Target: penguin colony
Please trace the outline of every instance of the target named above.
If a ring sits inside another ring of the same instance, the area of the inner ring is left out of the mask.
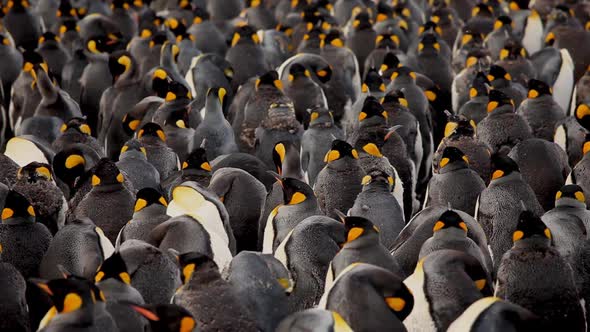
[[[87,332],[217,332],[474,331],[590,331],[590,95],[590,4],[575,0],[3,0],[0,15],[0,332]]]

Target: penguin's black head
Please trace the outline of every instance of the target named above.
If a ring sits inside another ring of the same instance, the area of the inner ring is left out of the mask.
[[[303,77],[311,77],[311,74],[307,68],[303,65],[299,63],[294,63],[289,69],[289,74],[288,79],[291,83],[292,82],[297,79]]]
[[[218,88],[210,88],[207,93],[208,98],[212,97],[216,97],[219,101],[220,105],[224,105],[226,101],[227,95],[225,88],[220,87]]]
[[[9,38],[4,34],[0,34],[0,46],[4,45],[5,46],[12,47],[12,44]]]
[[[442,157],[439,164],[440,168],[444,168],[446,166],[456,162],[461,162],[462,164],[469,165],[469,161],[467,156],[459,149],[450,145],[443,150]]]
[[[20,181],[24,181],[30,183],[34,183],[40,181],[52,181],[53,177],[53,173],[50,165],[42,163],[36,162],[32,162],[27,165],[19,169],[17,173],[17,179]]]
[[[321,46],[323,47],[327,45],[330,45],[336,47],[344,47],[344,43],[342,34],[339,30],[333,29],[326,34],[324,39],[322,41]]]
[[[190,0],[178,0],[177,3],[179,9],[185,10],[192,11],[193,8]]]
[[[513,242],[531,238],[536,238],[547,239],[549,243],[552,238],[551,232],[548,227],[544,224],[542,220],[531,211],[526,210],[521,212],[517,225],[516,229],[513,234]]]
[[[310,197],[314,197],[314,193],[310,186],[304,182],[293,178],[284,178],[279,181],[283,189],[283,198],[284,204],[289,205],[296,205],[304,202],[310,198]]]
[[[304,41],[307,41],[307,43],[313,43],[314,46],[317,42],[321,43],[322,38],[325,36],[324,31],[319,27],[315,26],[305,34],[303,38]]]
[[[369,12],[367,11],[363,11],[356,15],[352,23],[352,27],[353,27],[355,31],[369,30],[372,29],[373,23]]]
[[[557,192],[556,197],[556,201],[565,198],[573,199],[580,202],[585,204],[586,200],[585,195],[583,190],[580,186],[573,184],[569,185],[564,186]]]
[[[210,19],[210,15],[205,8],[197,7],[193,10],[193,24],[200,24]]]
[[[511,0],[509,4],[509,9],[512,11],[526,10],[529,8],[529,4],[530,0]]]
[[[191,35],[188,34],[186,25],[181,21],[175,18],[168,18],[165,22],[165,24],[176,37],[176,42],[180,42],[185,39],[192,39]]]
[[[138,132],[137,134],[137,138],[141,140],[144,137],[151,137],[156,138],[163,142],[166,142],[166,136],[162,128],[158,124],[151,122],[150,123],[146,123]]]
[[[218,271],[218,267],[211,257],[207,255],[201,253],[195,252],[189,252],[178,256],[178,261],[180,265],[183,284],[186,284],[191,278],[195,270],[214,269],[212,270]]]
[[[117,81],[120,76],[127,72],[131,71],[134,66],[135,60],[129,52],[125,51],[116,51],[109,56],[108,64],[110,72],[113,78],[113,83]]]
[[[279,79],[278,73],[274,70],[272,70],[260,76],[256,81],[255,85],[257,90],[262,86],[271,86],[276,88],[277,89],[282,91],[283,88],[282,83]]]
[[[511,39],[506,41],[504,47],[500,52],[499,55],[500,60],[504,60],[506,59],[510,60],[514,60],[522,58],[526,58],[528,55],[526,50],[518,40]]]
[[[588,104],[582,103],[577,106],[576,109],[575,113],[575,117],[579,124],[587,130],[590,130],[590,105]]]
[[[478,72],[472,82],[472,84],[470,88],[469,93],[470,98],[473,98],[481,96],[488,96],[489,92],[488,91],[488,87],[490,83],[486,75],[482,72]]]
[[[490,82],[494,82],[496,80],[504,80],[511,81],[511,76],[503,67],[496,65],[492,65],[490,68],[489,72],[487,77]]]
[[[396,54],[392,52],[388,52],[385,56],[382,64],[380,68],[380,71],[383,77],[387,77],[391,79],[394,73],[397,68],[402,66]]]
[[[377,9],[376,22],[382,22],[393,18],[394,16],[393,9],[387,2],[383,1],[379,1],[377,5]]]
[[[439,36],[442,36],[442,29],[438,26],[439,25],[431,20],[429,20],[421,26],[420,26],[418,31],[419,35],[420,36],[421,36],[426,33],[435,34]]]
[[[264,5],[264,0],[246,0],[245,3],[246,7],[249,8],[256,8],[262,6],[260,5]]]
[[[124,283],[130,285],[131,281],[131,277],[127,271],[127,265],[118,251],[117,251],[102,263],[95,275],[95,284],[109,279],[114,279]]]
[[[88,52],[96,54],[108,52],[109,48],[107,45],[108,39],[106,36],[95,36],[87,39],[86,44],[85,42],[85,47]]]
[[[394,16],[401,18],[400,23],[403,22],[404,26],[398,26],[401,28],[407,31],[407,24],[406,20],[412,20],[412,11],[408,6],[408,5],[407,1],[398,1],[396,5],[395,5],[393,9],[395,14]]]
[[[47,71],[48,69],[47,65],[42,56],[38,53],[34,51],[26,50],[22,53],[23,59],[23,66],[22,68],[24,72],[30,73],[35,72],[39,65]]]
[[[8,11],[12,11],[16,13],[22,13],[28,11],[30,7],[30,2],[27,0],[19,0],[13,1],[15,0],[8,0],[5,8],[3,13],[7,13]]]
[[[168,102],[172,102],[176,100],[182,99],[186,99],[190,100],[192,99],[192,95],[189,89],[183,84],[176,81],[170,81],[168,85],[168,90],[165,97],[165,101]]]
[[[7,195],[5,199],[4,207],[1,214],[2,223],[6,223],[15,218],[20,218],[27,222],[35,222],[35,211],[29,200],[19,193],[13,190],[10,190]]]
[[[453,24],[454,18],[452,13],[450,9],[446,7],[439,7],[433,12],[432,13],[430,20],[438,25],[444,26]]]
[[[319,66],[315,67],[315,73],[319,81],[324,84],[330,81],[333,73],[333,70],[331,66],[327,64],[320,64]]]
[[[507,156],[499,154],[494,154],[491,159],[492,180],[500,179],[513,173],[514,172],[520,173],[520,170],[517,164],[514,160]]]
[[[291,141],[282,141],[275,144],[272,154],[273,162],[276,168],[278,174],[281,176],[283,175],[283,171],[282,167],[288,154],[291,154],[296,147],[294,145]]]
[[[475,48],[478,48],[483,46],[484,38],[482,34],[478,33],[475,32],[468,28],[463,28],[460,46],[462,48],[466,46],[471,46]]]
[[[492,7],[484,3],[480,3],[473,7],[471,15],[474,17],[478,16],[485,17],[493,17],[493,11]]]
[[[368,185],[375,182],[379,182],[386,183],[389,187],[390,191],[392,190],[395,185],[395,180],[392,176],[381,170],[377,169],[368,172],[368,175],[364,176],[361,183],[364,186]]]
[[[387,120],[388,116],[387,112],[384,109],[380,102],[376,98],[372,96],[368,96],[365,100],[363,107],[358,117],[359,123],[363,123],[367,121],[371,120],[371,124],[377,123],[380,124],[385,124]]]
[[[40,38],[39,36],[38,44],[41,45],[47,42],[48,43],[58,43],[61,41],[60,37],[55,34],[51,32],[44,32],[41,36]]]
[[[454,228],[463,230],[467,234],[468,229],[466,224],[458,214],[452,210],[447,210],[440,216],[438,221],[435,224],[433,228],[433,232],[437,232],[443,229],[447,229]]]
[[[369,140],[358,140],[356,146],[360,150],[363,152],[368,154],[374,157],[380,158],[384,157],[381,151],[379,146],[374,142]]]
[[[512,29],[513,27],[513,23],[512,19],[509,16],[503,15],[497,18],[494,24],[494,30],[497,30],[503,27],[505,27],[509,29]]]
[[[534,99],[540,96],[547,95],[552,95],[552,91],[551,87],[544,82],[539,80],[533,79],[532,79],[528,81],[528,98],[530,99]]]
[[[395,90],[385,95],[385,96],[382,101],[382,105],[393,106],[401,107],[406,108],[408,107],[408,103],[406,98],[405,100],[405,94],[400,90]]]
[[[350,144],[345,141],[336,139],[332,143],[331,148],[324,158],[324,162],[328,163],[348,157],[349,158],[358,159],[358,153]]]
[[[52,165],[57,178],[67,184],[70,189],[73,189],[76,185],[78,180],[86,175],[88,169],[92,167],[87,159],[83,150],[75,147],[59,152],[54,157]]]
[[[119,170],[114,162],[107,158],[103,158],[98,162],[93,171],[93,174],[91,182],[93,187],[101,186],[105,186],[117,184],[122,184],[124,181],[124,176]]]
[[[167,72],[164,68],[158,67],[153,71],[152,76],[152,89],[158,97],[164,98],[166,97],[171,79]]]
[[[391,33],[381,33],[383,34],[379,34],[376,38],[376,48],[379,49],[396,49],[398,48],[400,44],[400,40],[399,36],[396,35]]]
[[[112,11],[118,9],[126,11],[130,9],[131,7],[127,0],[113,0],[110,6]]]
[[[129,152],[134,151],[141,153],[145,156],[147,157],[147,152],[143,144],[136,139],[130,139],[130,140],[126,142],[124,146],[121,148],[120,157],[121,158],[124,154]]]
[[[333,115],[331,111],[325,108],[321,107],[316,107],[316,108],[309,110],[310,114],[310,121],[309,126],[312,127],[316,126],[333,127],[334,123]]]
[[[474,137],[476,128],[476,125],[474,121],[468,119],[461,115],[457,116],[452,116],[448,121],[445,127],[445,137],[453,137],[457,136],[459,137],[463,136],[470,137]]]
[[[499,107],[506,105],[510,105],[514,110],[514,101],[509,97],[505,94],[499,90],[491,89],[488,96],[489,97],[489,101],[487,107],[487,112],[490,113],[492,112]]]
[[[183,307],[173,304],[142,305],[136,304],[129,304],[130,307],[144,317],[150,322],[151,330],[156,331],[185,332],[190,332],[195,329],[196,323],[191,314]]]
[[[59,3],[58,9],[56,13],[56,17],[61,18],[65,18],[69,17],[70,18],[74,17],[74,19],[77,15],[76,11],[72,6],[69,0],[61,0]]]
[[[56,279],[48,281],[37,279],[30,279],[30,281],[34,283],[50,297],[58,313],[63,314],[73,312],[97,302],[93,296],[92,282],[78,278],[69,278],[67,279]]]
[[[76,35],[80,32],[80,28],[77,23],[77,20],[74,18],[67,18],[62,20],[62,24],[59,28],[59,32],[62,37],[68,32],[72,32],[76,34]]]
[[[141,119],[136,119],[130,112],[129,114],[125,114],[122,120],[122,125],[123,129],[129,136],[133,136],[134,134],[141,122]]]
[[[365,218],[361,217],[348,216],[344,218],[343,222],[346,230],[347,238],[346,243],[349,243],[363,236],[370,234],[377,234],[380,232],[378,227],[374,225],[371,221]]]
[[[182,169],[185,170],[191,169],[198,170],[202,170],[211,173],[212,169],[208,161],[205,149],[201,148],[197,148],[190,153],[187,158],[182,164]]]
[[[138,212],[149,206],[153,204],[157,204],[166,207],[169,205],[162,193],[156,189],[151,187],[147,187],[142,189],[137,192],[135,201],[134,212]]]
[[[465,68],[469,68],[478,65],[482,68],[488,67],[492,62],[492,60],[488,50],[486,49],[473,49],[468,52],[465,63]]]
[[[404,77],[409,78],[410,78],[415,81],[416,77],[416,74],[408,67],[402,66],[397,68],[393,71],[393,72],[391,76],[392,81],[398,78]]]
[[[247,24],[243,26],[237,27],[235,28],[231,42],[231,47],[244,43],[245,44],[260,44],[260,39],[257,34],[255,29]]]
[[[87,123],[86,119],[84,118],[74,117],[76,118],[72,118],[62,125],[60,129],[60,132],[64,133],[69,132],[76,132],[85,135],[89,136],[93,133],[91,133],[91,129]]]
[[[370,93],[368,92],[377,93],[384,93],[386,89],[383,79],[379,73],[375,68],[372,67],[367,69],[367,72],[364,80],[361,89],[363,93]]]
[[[170,112],[164,123],[165,127],[167,125],[173,126],[171,127],[185,129],[189,128],[188,123],[189,125],[189,111],[185,108],[181,108],[181,109]]]
[[[440,51],[440,44],[436,35],[432,34],[424,34],[421,39],[419,44],[418,45],[418,51],[420,54],[429,52],[432,53],[439,53]]]

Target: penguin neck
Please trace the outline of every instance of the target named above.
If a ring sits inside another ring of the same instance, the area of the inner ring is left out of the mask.
[[[139,211],[134,213],[133,215],[133,219],[138,219],[149,218],[153,217],[157,215],[166,215],[166,210],[168,209],[164,206],[159,204],[152,204],[148,206]]]
[[[207,284],[221,279],[221,276],[218,270],[212,266],[204,265],[199,270],[194,272],[189,280],[186,284],[187,288],[199,288],[206,287]]]
[[[561,198],[555,202],[555,207],[568,207],[581,209],[586,210],[587,206],[584,202],[581,202],[576,199],[567,197],[563,197]]]
[[[141,151],[133,150],[129,150],[125,152],[120,158],[120,161],[129,159],[130,160],[146,160],[147,162],[147,157]]]
[[[359,167],[358,164],[358,160],[354,159],[350,157],[344,157],[342,158],[328,163],[327,167],[332,170],[340,172],[348,171]]]
[[[223,114],[223,110],[221,104],[216,102],[211,102],[207,99],[206,106],[206,110],[204,118],[204,120],[202,120],[210,123],[213,122],[213,123],[222,122],[225,118]]]
[[[489,97],[486,95],[479,95],[470,99],[471,102],[474,103],[485,103],[487,104],[489,100]]]
[[[34,224],[35,222],[35,217],[29,216],[22,216],[18,217],[15,217],[2,220],[2,224],[7,225],[27,225]]]
[[[442,239],[461,240],[466,238],[466,234],[464,230],[458,228],[452,227],[450,228],[445,229],[435,232],[434,231],[433,238],[437,240]]]
[[[114,85],[115,88],[119,88],[132,84],[136,84],[137,82],[137,71],[136,66],[132,64],[130,69],[129,70],[124,72],[116,81]]]
[[[364,192],[377,193],[383,193],[390,194],[391,192],[389,188],[389,184],[386,183],[381,181],[374,181],[364,186],[363,187],[362,191]]]
[[[122,190],[124,189],[123,184],[119,183],[116,183],[112,184],[103,184],[96,186],[92,187],[92,191],[99,192],[108,193],[117,191]]]
[[[149,146],[166,146],[166,143],[162,141],[159,137],[151,136],[144,136],[139,140],[144,146],[148,147]]]
[[[460,161],[455,161],[457,162],[452,162],[451,164],[447,165],[439,170],[439,174],[444,174],[458,170],[468,168],[468,167],[464,162]]]
[[[515,181],[521,181],[523,180],[522,176],[519,172],[513,171],[513,172],[509,174],[498,179],[492,180],[489,185],[490,187],[504,184],[508,182]]]
[[[512,105],[503,105],[495,109],[490,113],[489,112],[488,116],[495,116],[512,113],[515,113],[513,108]]]
[[[84,53],[89,62],[104,62],[108,63],[108,57],[109,57],[108,53],[95,53],[85,50]]]
[[[513,244],[513,248],[518,249],[534,249],[532,250],[546,249],[550,247],[551,243],[551,241],[545,237],[538,235],[539,236],[535,236],[524,239],[518,241]]]
[[[494,89],[505,88],[509,87],[511,85],[511,81],[507,80],[503,78],[499,78],[501,79],[497,79],[491,82],[491,84]]]
[[[346,243],[343,247],[343,249],[358,249],[375,246],[375,245],[379,245],[379,237],[378,233],[371,232],[371,233],[366,234],[362,235],[362,237]]]
[[[297,155],[287,155],[284,161],[281,166],[282,173],[282,177],[289,178],[293,178],[304,182],[304,176],[303,172],[301,168],[300,161]]]
[[[334,124],[332,120],[330,119],[321,120],[323,119],[316,119],[318,120],[314,120],[314,122],[309,124],[309,129],[324,129],[333,128],[334,126]]]

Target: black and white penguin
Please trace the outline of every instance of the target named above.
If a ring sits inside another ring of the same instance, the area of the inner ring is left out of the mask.
[[[177,186],[187,181],[193,181],[199,183],[202,187],[207,187],[211,179],[212,169],[207,157],[205,149],[201,148],[197,148],[190,153],[186,159],[182,162],[180,171],[174,173],[166,179],[161,182],[161,185],[165,192],[167,197],[170,197],[172,190]]]
[[[166,213],[168,202],[162,193],[156,189],[151,187],[145,187],[138,191],[135,197],[135,205],[133,211],[133,217],[121,230],[117,238],[116,243],[117,247],[126,240],[135,239],[144,241],[149,243],[151,239],[150,234],[153,229],[171,218]]]
[[[130,139],[121,149],[121,153],[117,162],[116,165],[124,176],[132,185],[134,190],[137,191],[147,187],[154,188],[158,188],[160,181],[160,174],[154,165],[149,162],[147,156],[147,150],[142,143],[135,139]]]
[[[512,76],[507,72],[505,68],[497,65],[491,65],[487,77],[491,84],[492,88],[501,91],[513,100],[515,104],[515,107],[518,107],[527,96],[527,92],[524,86],[517,82],[512,81]]]
[[[84,144],[93,149],[96,153],[102,157],[104,156],[104,150],[101,144],[92,136],[93,133],[85,118],[72,118],[63,124],[60,128],[61,135],[56,138],[52,145],[53,151],[60,152],[78,143]]]
[[[233,91],[237,91],[238,87],[246,82],[251,77],[262,75],[270,69],[265,58],[264,52],[260,44],[260,40],[256,32],[252,26],[245,25],[240,27],[235,27],[231,41],[231,46],[227,51],[225,58],[231,65],[234,71],[231,84]]]
[[[528,81],[528,98],[521,103],[516,112],[525,119],[531,128],[533,136],[539,138],[552,141],[554,137],[556,127],[564,121],[566,114],[553,97],[552,90],[545,82],[534,79]]]
[[[137,140],[142,144],[146,151],[147,160],[157,169],[160,175],[160,180],[164,180],[176,171],[180,170],[180,162],[176,153],[166,144],[167,138],[162,128],[156,123],[151,122],[142,126],[137,133]]]
[[[546,225],[549,225],[554,220],[558,221],[565,220],[569,221],[578,220],[583,224],[582,231],[590,232],[590,214],[586,208],[586,201],[584,192],[580,186],[570,184],[564,186],[556,193],[555,200],[555,207],[544,214],[541,218]]]
[[[0,314],[2,318],[0,320],[0,328],[4,330],[17,331],[30,331],[30,324],[26,296],[26,281],[17,269],[9,263],[0,262],[0,285],[5,288],[6,295],[3,299],[0,306]],[[2,254],[2,249],[0,249],[0,258]]]
[[[477,124],[487,116],[487,105],[489,101],[488,94],[488,88],[489,82],[486,76],[483,72],[478,72],[473,80],[469,89],[469,100],[458,110],[458,114],[465,116],[469,120],[473,120]]]
[[[581,331],[585,330],[584,313],[576,287],[573,272],[567,262],[551,244],[552,240],[552,235],[549,229],[534,212],[526,210],[520,213],[512,238],[514,244],[510,250],[503,255],[497,274],[496,296],[522,306],[536,314],[540,317],[547,328],[561,326],[573,331]],[[560,310],[555,310],[555,305],[559,306]],[[548,303],[547,299],[554,299]],[[547,269],[542,267],[552,267]]]
[[[311,119],[311,115],[310,111],[317,108],[327,108],[328,106],[325,95],[319,84],[314,81],[309,70],[303,65],[299,63],[295,63],[289,67],[289,74],[284,89],[285,95],[293,101],[295,112],[297,116],[297,120],[303,124],[306,128],[309,126]],[[285,80],[283,77],[283,83]]]

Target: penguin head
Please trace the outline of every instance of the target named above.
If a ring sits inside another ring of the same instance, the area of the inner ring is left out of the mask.
[[[502,28],[503,28],[511,30],[514,26],[514,24],[512,20],[509,16],[505,15],[502,15],[498,17],[494,23],[494,30],[498,30]]]
[[[195,252],[188,252],[190,253],[185,253],[178,256],[178,261],[180,266],[182,282],[186,285],[189,282],[195,271],[204,271],[209,270],[218,271],[218,267],[211,257],[207,255],[201,253]]]
[[[282,91],[283,87],[282,83],[279,79],[278,73],[274,70],[272,70],[260,76],[256,81],[255,86],[257,91],[262,87],[273,87],[277,89]]]
[[[575,112],[575,117],[578,122],[581,126],[587,130],[590,130],[590,104],[582,103],[577,105]]]
[[[456,147],[448,146],[443,151],[439,166],[441,169],[447,166],[455,163],[460,164],[464,166],[468,166],[469,162],[468,158],[461,150]]]
[[[69,120],[60,127],[60,132],[65,133],[78,133],[87,136],[91,136],[92,132],[90,127],[87,123],[86,118],[74,117]]]
[[[468,52],[465,61],[464,68],[470,68],[476,66],[475,68],[478,70],[482,70],[485,68],[489,68],[492,62],[492,59],[487,49],[473,49]]]
[[[460,44],[460,49],[474,49],[482,47],[484,42],[484,38],[482,34],[473,31],[468,27],[463,27]]]
[[[17,176],[17,180],[29,183],[35,183],[39,181],[53,181],[53,173],[50,165],[42,163],[36,162],[32,162],[27,165],[18,169]]]
[[[510,11],[514,11],[525,10],[529,9],[529,4],[530,0],[511,0],[509,3],[509,7]]]
[[[189,128],[189,111],[185,108],[181,108],[181,109],[170,112],[164,122],[164,126],[170,126],[174,128],[186,129]]]
[[[492,65],[490,68],[487,78],[493,84],[497,81],[510,81],[512,80],[511,76],[503,67],[496,65]]]
[[[358,120],[361,126],[366,127],[366,126],[381,125],[385,125],[388,119],[388,115],[379,101],[373,96],[370,96],[365,99],[361,112],[359,113]]]
[[[511,39],[506,41],[504,46],[502,50],[500,51],[499,56],[500,60],[515,60],[528,57],[528,55],[525,49],[520,42],[516,40]]]
[[[571,184],[563,186],[557,193],[556,196],[556,203],[561,200],[568,201],[566,200],[571,200],[586,204],[586,200],[584,192],[582,188],[579,185]]]
[[[12,44],[9,37],[7,35],[3,34],[0,33],[0,47],[6,46],[12,48],[13,45]]]
[[[219,88],[210,88],[207,92],[207,98],[206,103],[211,103],[215,105],[218,105],[220,109],[222,108],[225,103],[227,99],[227,93],[226,89],[222,87],[217,87]]]
[[[292,82],[301,78],[308,78],[312,77],[310,72],[304,65],[299,63],[294,63],[289,69],[289,74],[288,79],[291,83]]]
[[[195,38],[187,32],[187,28],[183,21],[179,20],[178,19],[173,17],[170,17],[166,19],[164,23],[174,35],[176,38],[176,42],[180,43],[183,40],[188,39],[192,41]]]
[[[135,201],[134,212],[139,212],[148,207],[154,204],[166,207],[168,206],[168,203],[163,195],[156,188],[147,187],[142,189],[137,192]]]
[[[91,181],[93,187],[107,186],[112,185],[121,185],[124,181],[124,176],[119,170],[114,162],[107,158],[102,158],[97,164],[94,169]]]
[[[442,36],[442,30],[440,26],[431,19],[430,20],[425,22],[422,26],[420,26],[418,31],[418,35],[421,36],[426,33],[435,34],[439,36]]]
[[[114,279],[129,285],[131,284],[131,278],[127,270],[127,266],[120,253],[117,251],[114,253],[102,263],[95,275],[94,283],[98,283],[110,279]]]
[[[148,45],[150,49],[154,49],[158,51],[158,53],[161,53],[161,47],[168,41],[170,41],[169,36],[167,31],[163,30],[164,31],[158,31],[151,36]]]
[[[77,278],[68,278],[66,279],[56,279],[48,281],[37,279],[30,279],[30,281],[36,285],[45,293],[49,296],[58,313],[63,314],[74,312],[94,304],[96,301],[91,283],[85,279]]]
[[[435,233],[441,230],[446,229],[460,229],[466,233],[468,232],[468,228],[466,224],[462,219],[455,211],[451,210],[447,210],[440,216],[438,220],[435,224],[433,228],[433,232]]]
[[[409,67],[402,66],[397,68],[392,72],[391,79],[393,81],[401,80],[408,81],[415,81],[416,79],[416,73],[412,71]]]
[[[552,234],[548,227],[544,224],[542,220],[531,211],[526,210],[521,212],[517,225],[512,238],[514,243],[524,240],[529,239],[538,239],[543,240],[544,243],[551,244]]]
[[[340,219],[344,224],[346,232],[346,243],[350,243],[361,238],[370,238],[376,236],[378,240],[379,232],[380,232],[378,227],[374,225],[371,221],[367,219],[362,217],[350,216],[345,216],[340,213]]]
[[[405,95],[403,91],[399,90],[395,90],[385,95],[385,96],[382,100],[382,105],[386,105],[389,107],[401,107],[407,109],[409,104],[408,103],[407,99],[405,99]]]
[[[454,23],[454,18],[453,14],[449,8],[440,6],[442,7],[437,8],[433,11],[431,15],[430,20],[439,26],[444,26],[453,25]]]
[[[325,36],[322,40],[320,46],[323,48],[329,45],[333,47],[344,47],[344,40],[342,34],[339,30],[333,29],[332,28]]]
[[[401,66],[399,59],[396,54],[392,52],[388,52],[385,56],[383,60],[383,62],[380,68],[380,70],[381,74],[385,77],[391,77],[394,72],[397,68]]]
[[[197,148],[190,153],[187,158],[182,164],[182,168],[183,172],[186,170],[199,170],[207,172],[211,172],[212,170],[211,166],[208,161],[206,151],[204,148]]]
[[[281,141],[276,143],[273,149],[272,154],[273,162],[279,175],[282,176],[284,172],[289,170],[293,168],[300,168],[299,159],[299,155],[298,148],[290,141]]]
[[[300,204],[315,196],[314,192],[309,185],[302,181],[292,178],[283,178],[278,180],[283,190],[283,200],[285,205],[295,205]]]
[[[204,8],[199,7],[195,7],[193,11],[193,24],[197,25],[209,20],[210,20],[210,15],[208,11]]]
[[[332,142],[331,148],[326,155],[323,162],[330,163],[343,159],[347,159],[351,158],[354,159],[358,159],[358,154],[356,150],[347,142],[342,140],[337,139]]]
[[[59,34],[62,38],[67,34],[69,33],[75,35],[73,36],[78,36],[80,31],[80,28],[78,24],[76,19],[72,17],[73,18],[67,18],[63,19],[59,28]]]
[[[48,66],[41,55],[35,51],[25,50],[22,55],[23,57],[23,66],[22,68],[23,72],[27,73],[33,77],[32,87],[36,84],[37,78],[37,70],[41,68],[47,72],[48,70]]]
[[[139,155],[143,155],[146,159],[147,157],[147,151],[142,143],[140,142],[136,139],[130,139],[130,140],[126,142],[124,146],[121,148],[120,155],[119,159],[123,159],[126,154],[132,154],[136,156]]]
[[[4,10],[11,11],[12,11],[16,13],[22,13],[28,11],[30,7],[30,2],[27,0],[9,0],[6,5],[6,9]]]
[[[329,128],[334,126],[334,120],[332,111],[326,108],[320,107],[316,107],[308,111],[310,114],[310,121],[309,128],[323,126],[321,127]]]
[[[186,100],[192,100],[192,95],[189,89],[183,84],[179,82],[175,81],[171,81],[168,85],[168,90],[165,97],[165,102],[172,102],[183,99]]]
[[[169,85],[171,81],[171,79],[168,73],[163,67],[158,67],[153,70],[151,83],[152,89],[158,97],[165,98],[167,94]]]
[[[59,2],[59,4],[58,9],[55,16],[61,19],[66,18],[75,18],[77,15],[76,9],[72,7],[72,6],[69,0],[63,0]]]
[[[520,173],[520,170],[516,162],[508,156],[499,154],[494,154],[491,158],[491,170],[492,175],[491,180],[493,181],[507,176],[513,173]]]
[[[117,51],[109,55],[108,66],[109,70],[113,78],[113,83],[117,81],[121,76],[127,73],[131,73],[135,68],[135,60],[131,54],[127,51]]]
[[[472,17],[482,17],[491,18],[494,16],[492,7],[484,3],[480,3],[473,7],[471,14]]]
[[[396,34],[390,33],[382,33],[377,36],[375,41],[376,47],[376,49],[396,49],[399,47],[400,43],[400,38]]]
[[[528,98],[530,99],[534,99],[544,95],[548,95],[550,96],[552,95],[552,91],[551,87],[544,82],[539,80],[533,79],[532,79],[528,81]]]
[[[590,133],[587,133],[585,136],[585,137],[582,149],[583,154],[586,155],[589,151],[590,153]]]
[[[40,46],[47,43],[48,44],[56,45],[60,43],[61,39],[59,36],[53,33],[48,31],[49,32],[45,32],[39,37],[38,42]]]
[[[29,200],[22,195],[16,191],[10,190],[7,194],[5,199],[4,206],[1,213],[2,223],[10,223],[16,220],[27,222],[35,222],[35,211]]]
[[[144,125],[137,133],[137,139],[142,140],[149,139],[164,142],[166,142],[166,136],[161,126],[153,122],[149,122]]]
[[[192,315],[183,307],[173,304],[159,304],[155,305],[135,304],[128,304],[131,308],[149,321],[152,331],[183,332],[191,332],[195,329],[196,323]]]
[[[440,51],[441,46],[436,35],[432,34],[424,34],[420,40],[419,44],[418,45],[418,53],[421,54],[438,54]]]
[[[486,75],[482,72],[478,72],[474,78],[472,82],[471,86],[469,90],[469,96],[471,99],[482,96],[488,96],[489,93],[488,88],[490,83]]]
[[[57,178],[63,182],[72,190],[77,185],[79,180],[84,177],[87,173],[94,165],[92,158],[89,158],[89,154],[93,153],[97,161],[99,158],[95,152],[83,145],[79,146],[66,149],[57,153],[54,158],[52,164],[54,172]]]
[[[367,11],[362,11],[355,16],[352,22],[352,26],[355,31],[370,30],[371,30],[373,25],[373,21],[369,12]]]
[[[260,44],[260,39],[257,34],[255,29],[248,25],[244,25],[235,28],[231,42],[231,47],[235,47],[236,45],[247,44],[252,44],[256,45]]]
[[[361,91],[364,93],[368,93],[377,95],[381,95],[386,92],[386,87],[382,77],[379,73],[379,71],[372,67],[368,68],[366,73],[365,78],[362,84]]]
[[[488,94],[489,100],[487,106],[487,112],[490,113],[494,112],[497,109],[503,106],[509,106],[513,112],[515,107],[514,102],[511,98],[499,90],[493,89]]]
[[[395,181],[394,177],[379,169],[375,169],[368,172],[368,174],[363,177],[362,182],[362,186],[367,186],[373,183],[385,183],[388,187],[391,192],[395,185]]]
[[[132,8],[131,7],[127,0],[113,0],[111,3],[110,7],[112,11],[118,10],[127,11]]]
[[[115,36],[108,37],[110,36],[100,36],[96,36],[88,38],[85,44],[85,48],[89,53],[98,54],[103,53],[107,53],[112,50],[112,46],[119,40],[113,37]]]
[[[393,9],[388,3],[383,1],[379,1],[377,4],[376,23],[385,21],[394,18],[394,14]]]

